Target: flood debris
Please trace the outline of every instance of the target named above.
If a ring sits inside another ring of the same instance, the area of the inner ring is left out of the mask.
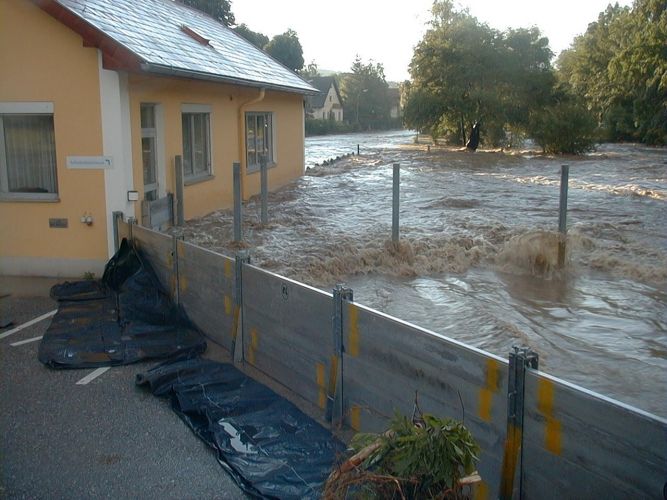
[[[107,264],[102,279],[62,283],[51,288],[51,297],[58,301],[58,309],[40,344],[38,356],[39,361],[53,368],[85,368],[128,364],[147,359],[166,358],[185,353],[203,353],[206,347],[204,337],[188,320],[184,313],[171,301],[169,296],[162,288],[155,274],[148,263],[144,261],[128,241],[124,239],[118,251]]]
[[[137,385],[146,386],[154,395],[169,399],[173,410],[199,438],[216,451],[218,461],[246,493],[261,498],[320,498],[323,485],[336,459],[345,449],[344,445],[326,429],[291,403],[260,383],[250,378],[231,365],[194,357],[185,356],[178,359],[167,361],[136,377]]]

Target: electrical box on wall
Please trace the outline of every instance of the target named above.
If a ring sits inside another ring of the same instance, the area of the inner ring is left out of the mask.
[[[127,200],[130,201],[138,201],[139,199],[139,195],[138,191],[133,191],[128,191],[127,194]]]

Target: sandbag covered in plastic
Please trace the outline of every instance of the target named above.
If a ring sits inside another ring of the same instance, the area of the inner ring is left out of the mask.
[[[147,385],[154,395],[170,398],[172,408],[197,436],[217,451],[218,460],[246,493],[262,498],[320,498],[324,484],[337,459],[342,456],[346,446],[327,430],[288,401],[258,382],[248,377],[233,366],[199,358],[184,358],[163,363],[136,377],[138,385]]]
[[[163,290],[148,263],[142,260],[134,248],[124,238],[118,251],[107,264],[102,279],[60,284],[52,287],[51,296],[59,302],[58,309],[40,344],[38,358],[42,363],[55,368],[83,368],[127,364],[146,359],[165,358],[185,353],[198,354],[205,350],[206,344],[202,334],[196,330]]]

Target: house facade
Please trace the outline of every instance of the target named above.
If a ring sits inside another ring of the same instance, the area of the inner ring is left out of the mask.
[[[113,250],[112,212],[118,211],[142,221],[142,202],[158,200],[176,191],[175,166],[179,158],[183,173],[183,206],[186,220],[233,204],[232,164],[241,163],[243,196],[248,197],[260,191],[259,166],[262,157],[267,160],[271,190],[304,173],[304,98],[316,89],[228,29],[199,12],[168,0],[0,0],[0,62],[3,74],[0,78],[0,274],[81,277],[86,271],[99,274]]]
[[[308,82],[319,91],[319,93],[308,97],[306,103],[306,107],[309,118],[324,120],[333,120],[339,122],[343,122],[343,112],[342,99],[336,81],[333,77],[315,77]]]

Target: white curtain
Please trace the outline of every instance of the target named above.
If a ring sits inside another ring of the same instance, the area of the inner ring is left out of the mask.
[[[56,177],[56,161],[53,116],[49,115],[4,115],[2,119],[4,132],[8,187],[9,192],[57,193]]]

